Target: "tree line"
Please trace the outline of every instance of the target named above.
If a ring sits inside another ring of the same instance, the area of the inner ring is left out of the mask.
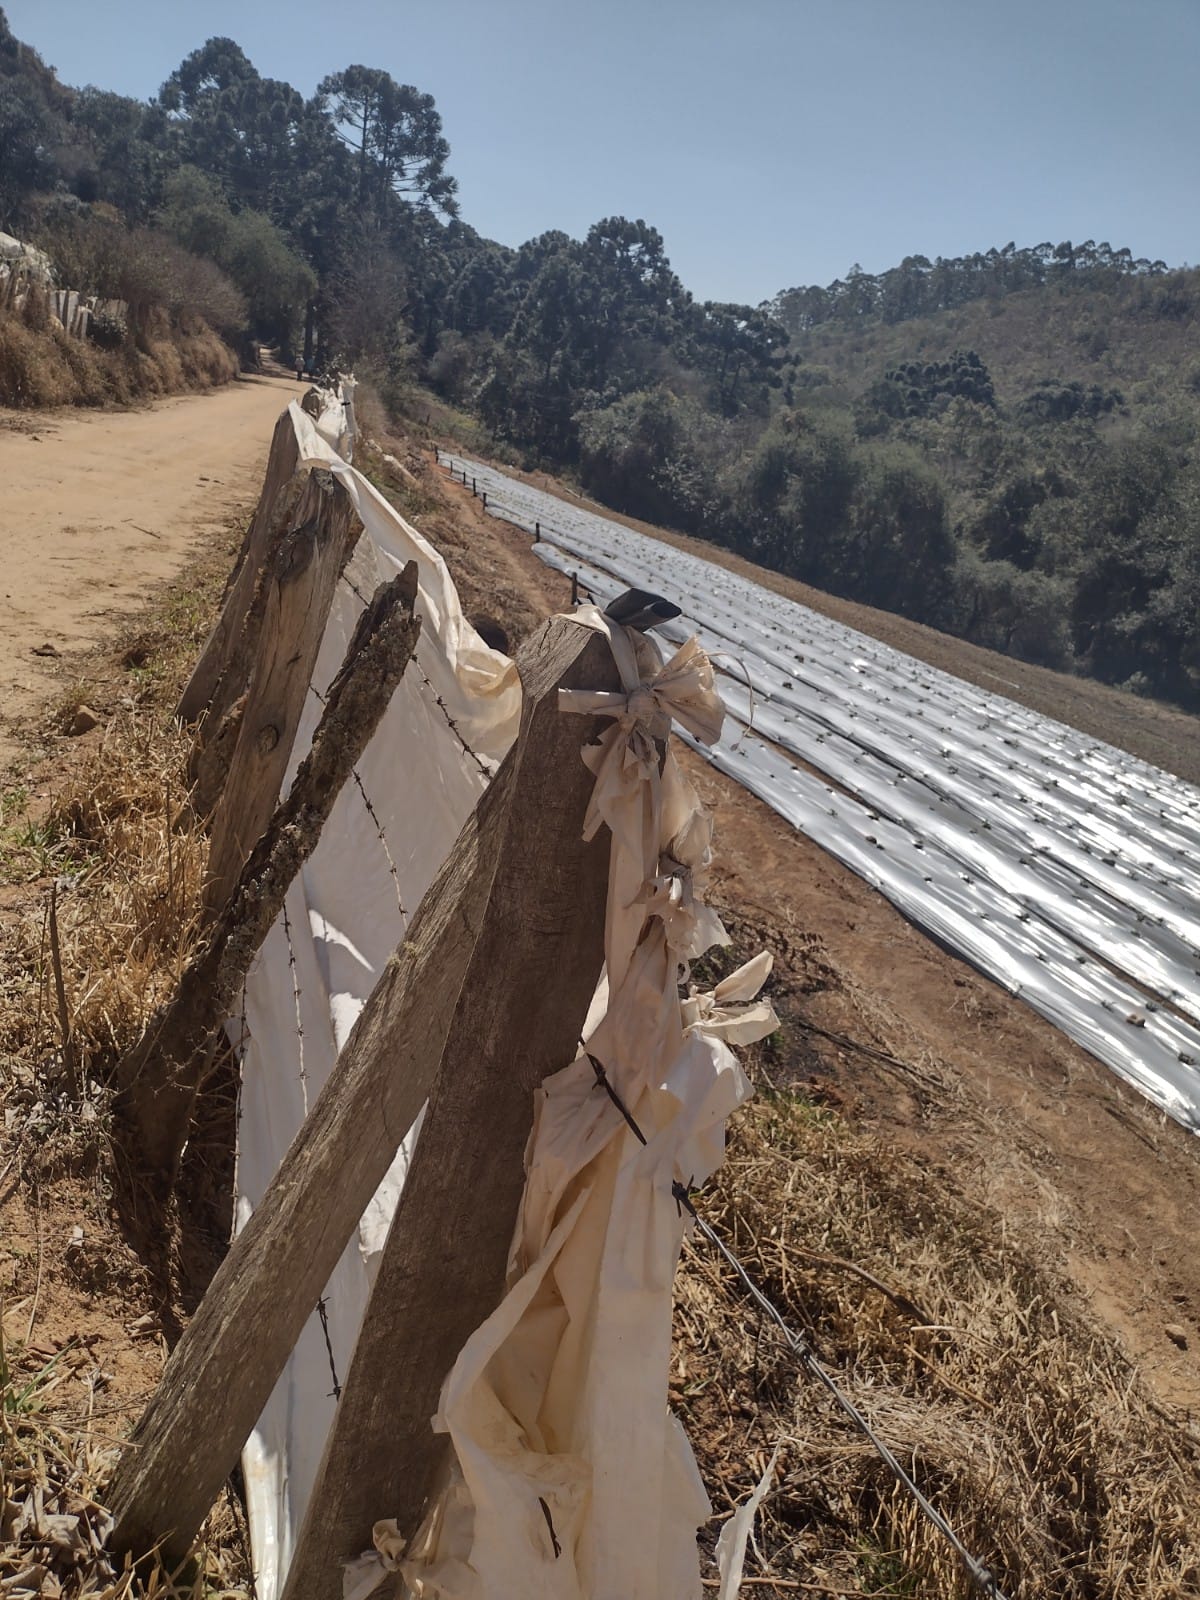
[[[875,316],[890,324],[947,310],[976,299],[1052,284],[1088,282],[1105,286],[1125,276],[1157,276],[1169,271],[1166,262],[1133,257],[1131,250],[1089,240],[1075,246],[1070,240],[1019,249],[1015,243],[955,258],[908,256],[896,267],[874,276],[855,263],[845,277],[825,286],[796,287],[782,291],[771,303],[771,310],[790,333],[799,333],[829,321],[851,322]]]
[[[661,234],[644,219],[600,218],[580,240],[552,230],[514,249],[482,237],[461,218],[447,141],[433,97],[377,68],[353,64],[328,73],[311,96],[260,73],[232,39],[212,39],[185,59],[149,101],[61,85],[0,15],[0,225],[44,245],[73,285],[126,299],[188,301],[230,340],[269,342],[300,365],[353,364],[396,407],[421,385],[485,424],[499,450],[571,474],[615,508],[694,533],[825,589],[897,611],[1026,658],[1200,706],[1200,368],[1198,276],[1094,242],[999,249],[951,260],[909,257],[893,271],[783,292],[761,306],[696,301],[672,269]],[[1034,367],[1010,357],[996,331],[1008,305],[1050,325]],[[1124,358],[1113,329],[1164,353],[1154,369]],[[930,349],[937,318],[954,318],[963,336],[953,348]]]

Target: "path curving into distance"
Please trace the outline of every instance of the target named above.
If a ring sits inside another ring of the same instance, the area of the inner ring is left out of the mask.
[[[533,550],[548,566],[574,574],[602,606],[629,586],[660,592],[684,608],[681,618],[657,631],[677,644],[695,632],[719,669],[729,718],[719,746],[698,751],[886,896],[910,919],[1038,1011],[1180,1123],[1200,1133],[1200,790],[1116,748],[916,660],[732,572],[469,459],[440,452],[441,463],[485,492],[489,512],[541,537]]]

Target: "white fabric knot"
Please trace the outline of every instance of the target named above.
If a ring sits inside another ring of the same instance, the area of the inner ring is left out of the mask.
[[[695,991],[681,1003],[684,1028],[733,1044],[745,1045],[766,1037],[780,1025],[770,1001],[756,997],[774,965],[770,951],[763,951],[725,978],[711,991]]]
[[[400,1571],[406,1544],[404,1537],[399,1532],[396,1519],[381,1519],[374,1524],[372,1530],[373,1549],[345,1565],[343,1572],[343,1600],[367,1600],[378,1589],[386,1574]]]
[[[642,724],[651,737],[665,737],[669,730],[670,713],[652,684],[642,683],[626,696],[626,708],[622,719]],[[668,726],[663,727],[664,720]]]
[[[622,691],[559,690],[560,710],[613,716],[627,729],[644,728],[652,738],[665,739],[673,719],[701,742],[712,745],[720,738],[725,708],[716,689],[712,665],[695,636],[690,637],[652,677],[643,677],[637,655],[652,661],[659,655],[651,642],[617,625],[590,606],[577,613],[575,620],[607,634],[622,683]]]
[[[684,961],[696,959],[713,946],[729,944],[729,937],[718,915],[697,892],[695,868],[665,855],[661,860],[659,874],[646,885],[639,898],[649,915],[656,916],[662,921],[668,946]]]

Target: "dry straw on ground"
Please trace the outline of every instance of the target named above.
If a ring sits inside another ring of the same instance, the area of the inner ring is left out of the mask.
[[[97,1546],[107,1523],[100,1499],[119,1444],[146,1395],[120,1393],[120,1380],[94,1366],[85,1329],[98,1286],[112,1285],[119,1316],[136,1290],[150,1303],[153,1324],[182,1310],[178,1239],[184,1219],[160,1216],[144,1229],[146,1272],[130,1273],[129,1165],[112,1135],[111,1070],[176,980],[193,946],[207,846],[185,803],[188,736],[171,723],[170,708],[207,626],[237,532],[231,529],[227,546],[199,563],[115,650],[95,658],[84,681],[67,685],[46,729],[54,757],[37,772],[50,794],[39,804],[21,783],[0,792],[0,1077],[0,1203],[51,1214],[60,1195],[70,1210],[82,1190],[96,1202],[88,1218],[89,1252],[102,1266],[83,1293],[78,1280],[63,1287],[77,1299],[79,1338],[46,1339],[34,1322],[50,1292],[53,1261],[19,1262],[0,1285],[0,1323],[6,1342],[0,1354],[0,1593],[8,1600],[37,1595],[129,1600],[142,1595],[171,1600],[246,1596],[248,1564],[240,1506],[228,1495],[205,1528],[194,1564],[173,1579],[153,1559],[138,1573],[115,1571]],[[80,697],[102,709],[102,727],[83,748],[60,737]],[[59,937],[51,938],[51,900]]]
[[[704,1203],[705,1213],[906,1464],[1009,1595],[1038,1600],[1174,1600],[1200,1592],[1200,1448],[1186,1421],[1165,1419],[1122,1354],[1087,1317],[1044,1255],[1035,1233],[1016,1228],[945,1175],[933,1174],[815,1103],[762,1085],[760,1097],[740,1118],[726,1166]],[[679,1288],[674,1398],[693,1427],[718,1515],[746,1496],[778,1443],[782,1447],[773,1488],[763,1507],[753,1572],[825,1583],[844,1591],[947,1598],[972,1592],[955,1556],[832,1403],[799,1375],[782,1341],[745,1302],[732,1276],[698,1238],[688,1249]]]
[[[192,947],[207,847],[183,805],[186,740],[156,712],[123,711],[115,717],[97,746],[75,767],[40,822],[9,833],[8,876],[36,873],[39,892],[8,931],[7,980],[0,1010],[0,1055],[8,1129],[0,1162],[6,1177],[43,1196],[59,1181],[91,1172],[111,1195],[127,1178],[111,1134],[110,1080],[114,1063],[139,1035],[154,1007],[171,989]],[[72,1345],[48,1353],[20,1337],[24,1304],[16,1306],[17,1335],[0,1361],[0,1589],[8,1600],[34,1595],[93,1596],[98,1600],[242,1595],[246,1558],[237,1516],[229,1506],[216,1514],[192,1568],[173,1583],[155,1562],[142,1576],[113,1571],[101,1547],[107,1520],[97,1498],[115,1458],[115,1439],[91,1413],[59,1415],[57,1381],[71,1367]],[[50,928],[50,893],[56,901],[63,1005],[60,1011]]]

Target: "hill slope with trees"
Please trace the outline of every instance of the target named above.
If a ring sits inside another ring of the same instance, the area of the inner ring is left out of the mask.
[[[830,286],[789,288],[761,306],[695,301],[672,268],[660,233],[643,219],[601,218],[581,240],[553,230],[514,249],[483,238],[460,217],[448,143],[432,96],[362,63],[331,70],[310,97],[260,72],[232,39],[214,38],[189,55],[148,102],[63,85],[0,16],[0,226],[45,247],[69,285],[130,302],[136,339],[152,318],[198,316],[246,351],[263,339],[299,364],[355,366],[395,406],[422,384],[479,420],[512,458],[569,473],[613,507],[697,535],[836,594],[881,606],[1023,658],[1200,707],[1200,275],[1094,241],[1005,247],[951,260],[913,256],[879,276],[855,269]]]

